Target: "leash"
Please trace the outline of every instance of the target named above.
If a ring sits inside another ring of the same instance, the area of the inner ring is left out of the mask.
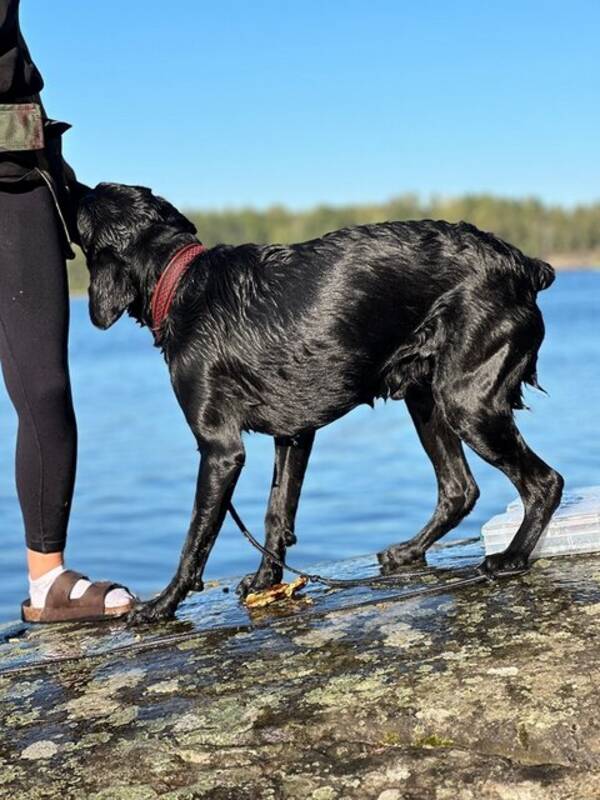
[[[314,573],[308,573],[293,567],[270,550],[259,543],[247,527],[231,502],[229,502],[228,511],[242,534],[262,555],[270,559],[280,567],[307,580],[307,582],[324,585],[329,588],[350,588],[364,586],[372,588],[388,588],[401,583],[403,579],[431,575],[431,570],[412,571],[396,575],[358,578],[352,579],[333,579]],[[401,598],[406,598],[435,593],[448,589],[453,589],[483,583],[494,583],[494,577],[482,572],[477,572],[472,575],[432,587],[425,587],[408,591],[402,594]],[[508,572],[502,573],[497,573],[499,577],[508,577],[522,572]],[[453,574],[462,571],[459,567]]]

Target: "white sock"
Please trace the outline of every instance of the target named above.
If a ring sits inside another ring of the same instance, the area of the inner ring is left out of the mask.
[[[58,566],[36,579],[29,578],[29,591],[31,606],[35,608],[44,608],[48,592],[55,580],[66,569],[62,566]],[[105,607],[109,608],[113,608],[125,605],[131,601],[132,597],[125,589],[120,588],[111,590],[106,596],[105,601]],[[89,581],[81,579],[74,585],[70,595],[70,599],[79,599],[90,585]]]

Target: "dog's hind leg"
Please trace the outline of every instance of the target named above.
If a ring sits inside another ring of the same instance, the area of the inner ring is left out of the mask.
[[[466,408],[460,411],[461,422],[455,422],[462,439],[482,458],[505,473],[517,489],[522,500],[525,512],[523,521],[508,547],[504,552],[487,556],[482,565],[486,571],[492,574],[501,571],[520,570],[526,568],[530,555],[560,502],[563,485],[562,477],[544,462],[528,447],[516,426],[511,414],[498,414],[488,407],[482,407],[466,426],[463,421],[466,414]]]
[[[520,389],[522,381],[535,382],[535,355],[541,336],[535,336],[534,319],[525,323],[512,323],[512,336],[503,342],[499,339],[478,364],[472,359],[467,380],[451,366],[439,385],[439,399],[449,424],[458,436],[486,461],[501,470],[516,487],[524,505],[524,518],[512,541],[504,552],[487,556],[482,566],[489,573],[525,569],[531,553],[560,502],[564,482],[560,475],[543,461],[529,448],[516,426],[512,410],[521,406]],[[496,329],[502,331],[511,333],[510,327],[497,324]],[[474,349],[466,356],[479,354],[481,349],[476,343]],[[461,360],[465,364],[465,351]]]
[[[291,439],[275,438],[275,462],[273,478],[265,522],[265,547],[281,559],[285,558],[286,548],[296,542],[294,530],[297,509],[303,482],[315,435],[315,431],[309,431]],[[256,573],[246,576],[237,587],[237,593],[244,597],[249,592],[262,590],[280,582],[282,578],[282,568],[268,556],[264,556]]]
[[[472,509],[479,495],[479,491],[465,458],[460,440],[448,425],[440,411],[434,403],[430,389],[409,389],[405,399],[421,442],[431,461],[435,471],[438,485],[438,498],[435,510],[430,520],[415,537],[406,542],[394,545],[377,555],[384,573],[392,572],[404,565],[423,559],[425,553],[432,544],[456,526]]]

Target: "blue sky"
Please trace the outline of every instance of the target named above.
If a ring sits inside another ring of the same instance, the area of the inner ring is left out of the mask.
[[[597,1],[496,1],[319,0],[220,0],[211,3],[200,0],[103,0],[99,2],[21,0],[22,28],[46,81],[44,97],[49,116],[70,121],[75,128],[66,135],[65,152],[84,182],[110,180],[148,185],[182,207],[220,208],[281,203],[298,209],[316,204],[379,201],[408,191],[448,195],[484,191],[511,196],[535,195],[546,201],[569,205],[600,198],[600,57],[599,53],[600,5]]]

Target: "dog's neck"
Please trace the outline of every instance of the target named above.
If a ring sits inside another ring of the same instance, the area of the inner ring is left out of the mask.
[[[181,233],[174,236],[170,236],[167,242],[163,238],[154,237],[145,243],[144,251],[139,254],[137,269],[139,294],[138,299],[129,309],[129,314],[140,324],[153,330],[152,299],[162,274],[178,252],[191,245],[199,244],[198,240],[193,234]]]

